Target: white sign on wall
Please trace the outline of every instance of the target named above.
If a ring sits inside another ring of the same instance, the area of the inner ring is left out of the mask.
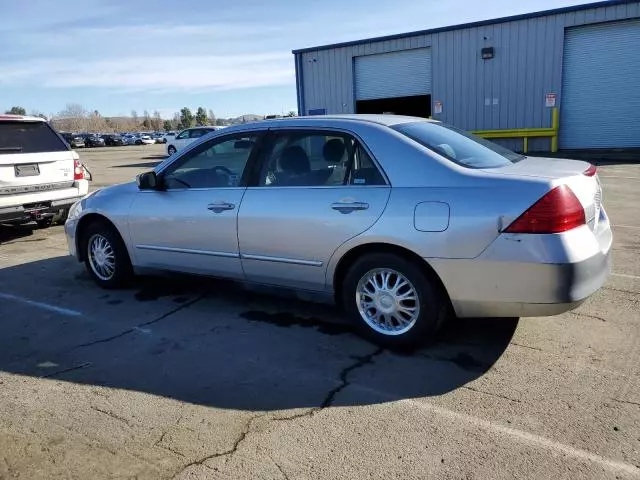
[[[441,114],[443,110],[443,105],[441,101],[435,101],[434,106],[434,114]]]
[[[556,105],[556,94],[554,93],[547,93],[545,97],[545,106],[548,107],[555,107]]]

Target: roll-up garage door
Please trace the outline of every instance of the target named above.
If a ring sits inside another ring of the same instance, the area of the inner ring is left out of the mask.
[[[578,148],[609,148],[640,147],[640,20],[601,24],[567,29],[565,35],[560,132],[560,147],[565,149]]]
[[[428,47],[387,53],[355,57],[355,78],[356,100],[369,100],[385,98],[402,97],[431,94],[431,51]]]

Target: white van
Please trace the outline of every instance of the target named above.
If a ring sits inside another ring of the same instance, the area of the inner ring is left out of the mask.
[[[186,129],[180,132],[177,136],[167,139],[167,154],[170,156],[182,149],[187,145],[205,135],[217,130],[222,127],[208,126],[200,126]]]

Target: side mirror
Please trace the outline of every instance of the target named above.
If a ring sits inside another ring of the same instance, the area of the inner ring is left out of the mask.
[[[136,178],[137,185],[140,190],[154,190],[158,189],[159,183],[158,179],[154,171],[149,171],[151,172],[146,172],[139,174]]]

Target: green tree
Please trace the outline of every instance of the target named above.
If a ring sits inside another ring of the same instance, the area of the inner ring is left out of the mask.
[[[204,126],[208,124],[207,112],[206,111],[203,107],[198,107],[195,117],[196,125],[200,126]]]
[[[194,117],[191,111],[188,107],[183,107],[180,112],[180,124],[182,128],[188,128],[193,126],[194,124]]]
[[[172,130],[172,122],[169,120],[164,120],[163,125],[165,132],[168,132]]]
[[[26,111],[25,108],[18,106],[13,106],[11,109],[5,112],[6,114],[21,115],[26,115]]]
[[[154,131],[160,131],[163,126],[163,122],[159,111],[155,110],[153,114],[153,117],[151,121],[152,126]]]
[[[143,117],[143,121],[142,123],[144,128],[148,130],[151,128],[151,121],[149,113],[147,110],[144,110]]]

